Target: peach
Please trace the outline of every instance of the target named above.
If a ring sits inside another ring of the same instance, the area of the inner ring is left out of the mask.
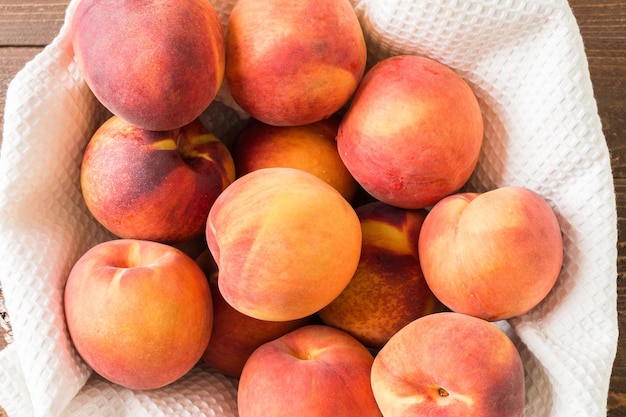
[[[182,128],[171,131],[147,131],[130,124],[117,116],[112,116],[94,133],[83,155],[80,178],[83,196],[88,209],[101,224],[118,237],[151,240],[169,243],[180,243],[203,234],[209,210],[216,198],[235,178],[234,162],[226,146],[206,129],[197,119]]]
[[[357,188],[356,182],[341,160],[337,150],[336,138],[339,122],[338,117],[332,117],[311,124],[299,126],[274,126],[266,124],[255,119],[250,119],[237,136],[233,153],[237,174],[241,176],[259,168],[276,167],[289,167],[301,169],[317,176],[334,187],[349,201],[355,196]]]
[[[550,292],[560,274],[563,258],[563,242],[558,220],[550,205],[540,195],[524,187],[506,186],[483,193],[461,193],[447,197],[436,204],[425,219],[419,239],[419,254],[424,275],[428,285],[441,302],[454,311],[471,315],[491,321],[513,318],[524,314],[536,306]]]
[[[475,169],[483,140],[483,120],[478,101],[469,85],[449,67],[428,58],[408,55],[401,55],[385,59],[373,67],[364,77],[339,128],[337,139],[339,153],[347,168],[363,188],[376,199],[391,205],[411,209],[429,207],[442,198],[459,190],[467,181]]]
[[[288,0],[240,0],[235,5],[230,16],[226,31],[226,62],[225,77],[233,98],[241,108],[255,118],[268,124],[284,126],[305,125],[330,117],[349,101],[363,76],[366,62],[366,46],[362,30],[351,3],[347,0],[303,0],[295,2]]]
[[[301,319],[288,321],[270,321],[258,320],[240,313],[229,305],[220,294],[218,284],[218,272],[217,267],[209,251],[205,250],[196,260],[199,265],[209,280],[211,291],[213,307],[213,324],[211,336],[208,346],[203,354],[202,359],[205,363],[222,373],[236,378],[240,376],[245,363],[253,352],[263,344],[276,339],[296,329],[315,322],[312,315]]]
[[[494,325],[481,319],[453,312],[443,312],[422,317],[410,323],[393,336],[377,355],[372,366],[371,381],[374,396],[385,417],[425,416],[502,417],[519,417],[523,415],[525,396],[525,380],[522,361],[516,347],[504,332]]]
[[[137,2],[126,0],[81,0],[70,23],[74,51],[79,69],[85,81],[98,100],[114,114],[146,130],[172,130],[190,123],[200,115],[214,99],[223,81],[225,68],[225,49],[222,28],[218,15],[210,1],[204,0]]]
[[[210,289],[205,276],[194,260],[173,247],[150,241],[120,239],[101,243],[88,250],[74,265],[67,280],[64,295],[64,307],[69,333],[78,353],[94,371],[111,382],[133,389],[148,390],[168,385],[183,376],[199,361],[210,339],[213,317]]]
[[[309,325],[293,331],[282,337],[259,347],[251,356],[244,366],[239,383],[238,394],[238,411],[240,417],[293,416],[306,417],[381,417],[380,411],[374,399],[370,382],[370,373],[373,360],[372,354],[358,341],[342,331],[327,326],[317,325]]]
[[[427,285],[422,273],[418,253],[418,240],[421,227],[427,212],[423,209],[410,210],[390,206],[381,202],[374,202],[356,208],[356,212],[360,219],[362,231],[362,247],[360,261],[354,276],[341,294],[317,314],[327,324],[345,331],[370,348],[381,348],[393,334],[412,321],[427,314],[440,311],[442,307]]]
[[[258,169],[237,179],[218,197],[209,213],[206,230],[207,243],[219,270],[219,289],[225,300],[240,312],[260,320],[275,321],[294,320],[313,314],[328,304],[342,292],[352,277],[358,264],[361,247],[361,230],[359,220],[354,210],[336,189],[314,175],[298,169],[278,167]]]

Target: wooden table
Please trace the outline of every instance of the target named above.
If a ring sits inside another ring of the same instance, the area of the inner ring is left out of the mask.
[[[618,307],[620,333],[626,331],[626,2],[619,0],[571,0],[570,4],[578,21],[585,44],[592,80],[605,135],[611,153],[617,199],[619,240],[618,244],[619,256],[617,261]],[[53,39],[62,24],[68,0],[0,0],[0,116],[4,109],[7,84],[19,69]],[[613,370],[608,401],[608,417],[626,416],[626,336],[621,338]],[[6,416],[0,408],[0,417]]]

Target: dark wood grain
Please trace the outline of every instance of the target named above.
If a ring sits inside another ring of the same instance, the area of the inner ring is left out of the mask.
[[[625,135],[626,125],[626,4],[622,1],[595,1],[571,0],[570,4],[577,19],[584,43],[598,108],[607,142],[612,154],[612,164],[615,178],[626,178],[626,140]]]
[[[0,46],[42,46],[49,43],[62,25],[68,3],[68,0],[41,0],[37,1],[23,0],[3,0],[0,4]]]
[[[618,216],[618,231],[619,235],[618,242],[618,276],[617,281],[618,301],[617,306],[620,337],[619,341],[617,354],[614,362],[610,385],[610,389],[608,399],[608,417],[626,417],[626,411],[626,294],[626,178],[622,177],[616,177],[614,181],[615,184]],[[626,154],[623,145],[617,154],[621,155],[621,159],[622,168]],[[624,133],[620,133],[620,142],[624,142]],[[622,128],[621,132],[626,132],[622,118]],[[622,117],[626,114],[623,112]]]
[[[626,2],[619,0],[571,0],[570,5],[578,22],[585,46],[590,72],[603,129],[610,152],[615,184],[618,218],[618,250],[617,269],[618,301],[617,305],[620,335],[626,334],[626,104]],[[53,39],[62,24],[68,0],[41,0],[37,1],[21,0],[4,0],[0,5],[0,116],[3,112],[7,85],[20,68]],[[626,336],[621,336],[613,370],[608,398],[608,417],[626,417]],[[0,408],[0,417],[5,417]]]
[[[626,136],[626,3],[619,1],[595,1],[571,0],[570,4],[576,17],[584,43],[599,114],[602,121],[604,134],[611,153],[611,159],[614,176],[618,217],[618,277],[618,315],[620,336],[626,333]],[[608,402],[608,417],[626,417],[626,336],[621,336],[612,374]]]

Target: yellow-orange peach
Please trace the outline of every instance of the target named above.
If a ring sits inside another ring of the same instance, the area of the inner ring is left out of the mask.
[[[339,128],[337,139],[340,156],[354,177],[367,192],[377,199],[388,204],[405,208],[424,208],[432,205],[442,198],[460,189],[468,180],[476,166],[483,138],[483,120],[478,101],[469,85],[449,67],[428,58],[408,55],[401,55],[385,59],[373,67],[364,77]]]
[[[80,178],[83,196],[88,209],[99,222],[115,235],[124,238],[143,239],[171,243],[183,242],[203,234],[210,208],[217,197],[235,178],[234,162],[226,146],[206,129],[197,119],[182,128],[171,131],[150,131],[141,129],[114,115],[94,133],[83,155]]]
[[[261,320],[276,321],[293,320],[313,314],[331,302],[347,285],[357,268],[361,247],[361,227],[355,211],[336,189],[314,175],[298,169],[280,167],[259,169],[237,179],[218,197],[209,213],[206,230],[207,244],[219,268],[219,289],[225,300],[242,313]]]
[[[425,279],[435,295],[451,310],[493,321],[511,318],[525,314],[543,300],[553,287],[561,270],[563,258],[563,241],[558,220],[550,205],[537,193],[522,187],[508,186],[481,193],[461,193],[447,197],[436,204],[425,219],[419,239],[419,254]]]
[[[418,240],[421,227],[428,211],[422,209],[410,210],[390,206],[381,202],[373,202],[356,208],[356,212],[360,219],[362,230],[362,247],[360,261],[354,276],[344,291],[318,314],[325,323],[345,331],[370,348],[381,348],[398,330],[419,317],[443,310],[442,306],[428,287],[422,273],[418,253]]]
[[[64,298],[65,315],[70,336],[79,354],[94,371],[110,381],[128,388],[145,390],[158,388],[172,383],[188,372],[200,359],[210,339],[213,317],[210,289],[203,273],[194,260],[173,247],[150,241],[120,239],[102,243],[88,250],[76,263],[70,273],[65,287]]]
[[[308,316],[301,319],[286,321],[269,321],[259,320],[240,313],[227,303],[219,292],[217,267],[209,251],[205,250],[196,260],[208,279],[211,290],[214,318],[210,341],[202,357],[203,361],[223,374],[238,378],[247,360],[254,351],[263,344],[276,339],[296,329],[314,323],[314,316]]]
[[[290,167],[304,170],[317,176],[334,187],[350,202],[355,195],[357,187],[356,182],[341,160],[337,151],[336,136],[340,119],[333,117],[311,124],[298,126],[274,126],[266,124],[255,119],[251,119],[238,134],[233,152],[236,167],[237,175],[241,176],[259,168],[276,167]]]
[[[422,317],[407,325],[392,337],[377,355],[372,366],[371,381],[374,396],[385,417],[425,416],[442,417],[452,416],[475,417],[522,417],[525,399],[524,371],[521,358],[515,346],[506,334],[496,326],[481,319],[453,312],[443,312]]]
[[[381,413],[374,399],[370,382],[370,373],[373,360],[372,354],[355,339],[344,332],[327,326],[317,325],[310,325],[295,330],[278,339],[263,345],[256,350],[245,364],[239,383],[237,403],[240,417],[330,417],[380,417]]]
[[[230,16],[226,32],[226,80],[233,98],[244,110],[257,119],[272,125],[304,125],[328,118],[346,104],[353,94],[364,73],[366,58],[366,46],[359,22],[350,2],[346,0],[267,0],[260,2],[256,0],[240,0],[235,5]]]
[[[221,22],[210,1],[202,0],[137,2],[128,0],[81,0],[78,5],[71,21],[72,44],[80,71],[87,84],[101,103],[113,113],[144,129],[151,130],[169,130],[178,128],[190,123],[200,115],[214,99],[223,81],[225,66],[225,50]]]

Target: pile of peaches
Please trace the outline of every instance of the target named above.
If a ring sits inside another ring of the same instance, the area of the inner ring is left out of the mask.
[[[118,238],[91,247],[75,264],[67,280],[64,296],[67,326],[77,352],[94,371],[110,381],[135,390],[157,389],[178,380],[200,361],[238,380],[238,411],[240,416],[522,416],[525,398],[525,378],[522,360],[512,341],[494,322],[524,315],[542,301],[554,285],[562,268],[563,246],[559,223],[549,203],[527,188],[508,186],[481,193],[461,191],[476,167],[483,140],[483,120],[479,103],[469,84],[452,69],[429,58],[411,55],[390,56],[367,69],[367,49],[361,25],[349,0],[238,0],[223,31],[217,12],[208,0],[165,0],[157,2],[81,0],[70,23],[77,66],[94,95],[113,115],[94,133],[85,150],[80,179],[84,201],[96,220]],[[225,86],[238,106],[250,116],[234,138],[217,138],[199,119]]]

